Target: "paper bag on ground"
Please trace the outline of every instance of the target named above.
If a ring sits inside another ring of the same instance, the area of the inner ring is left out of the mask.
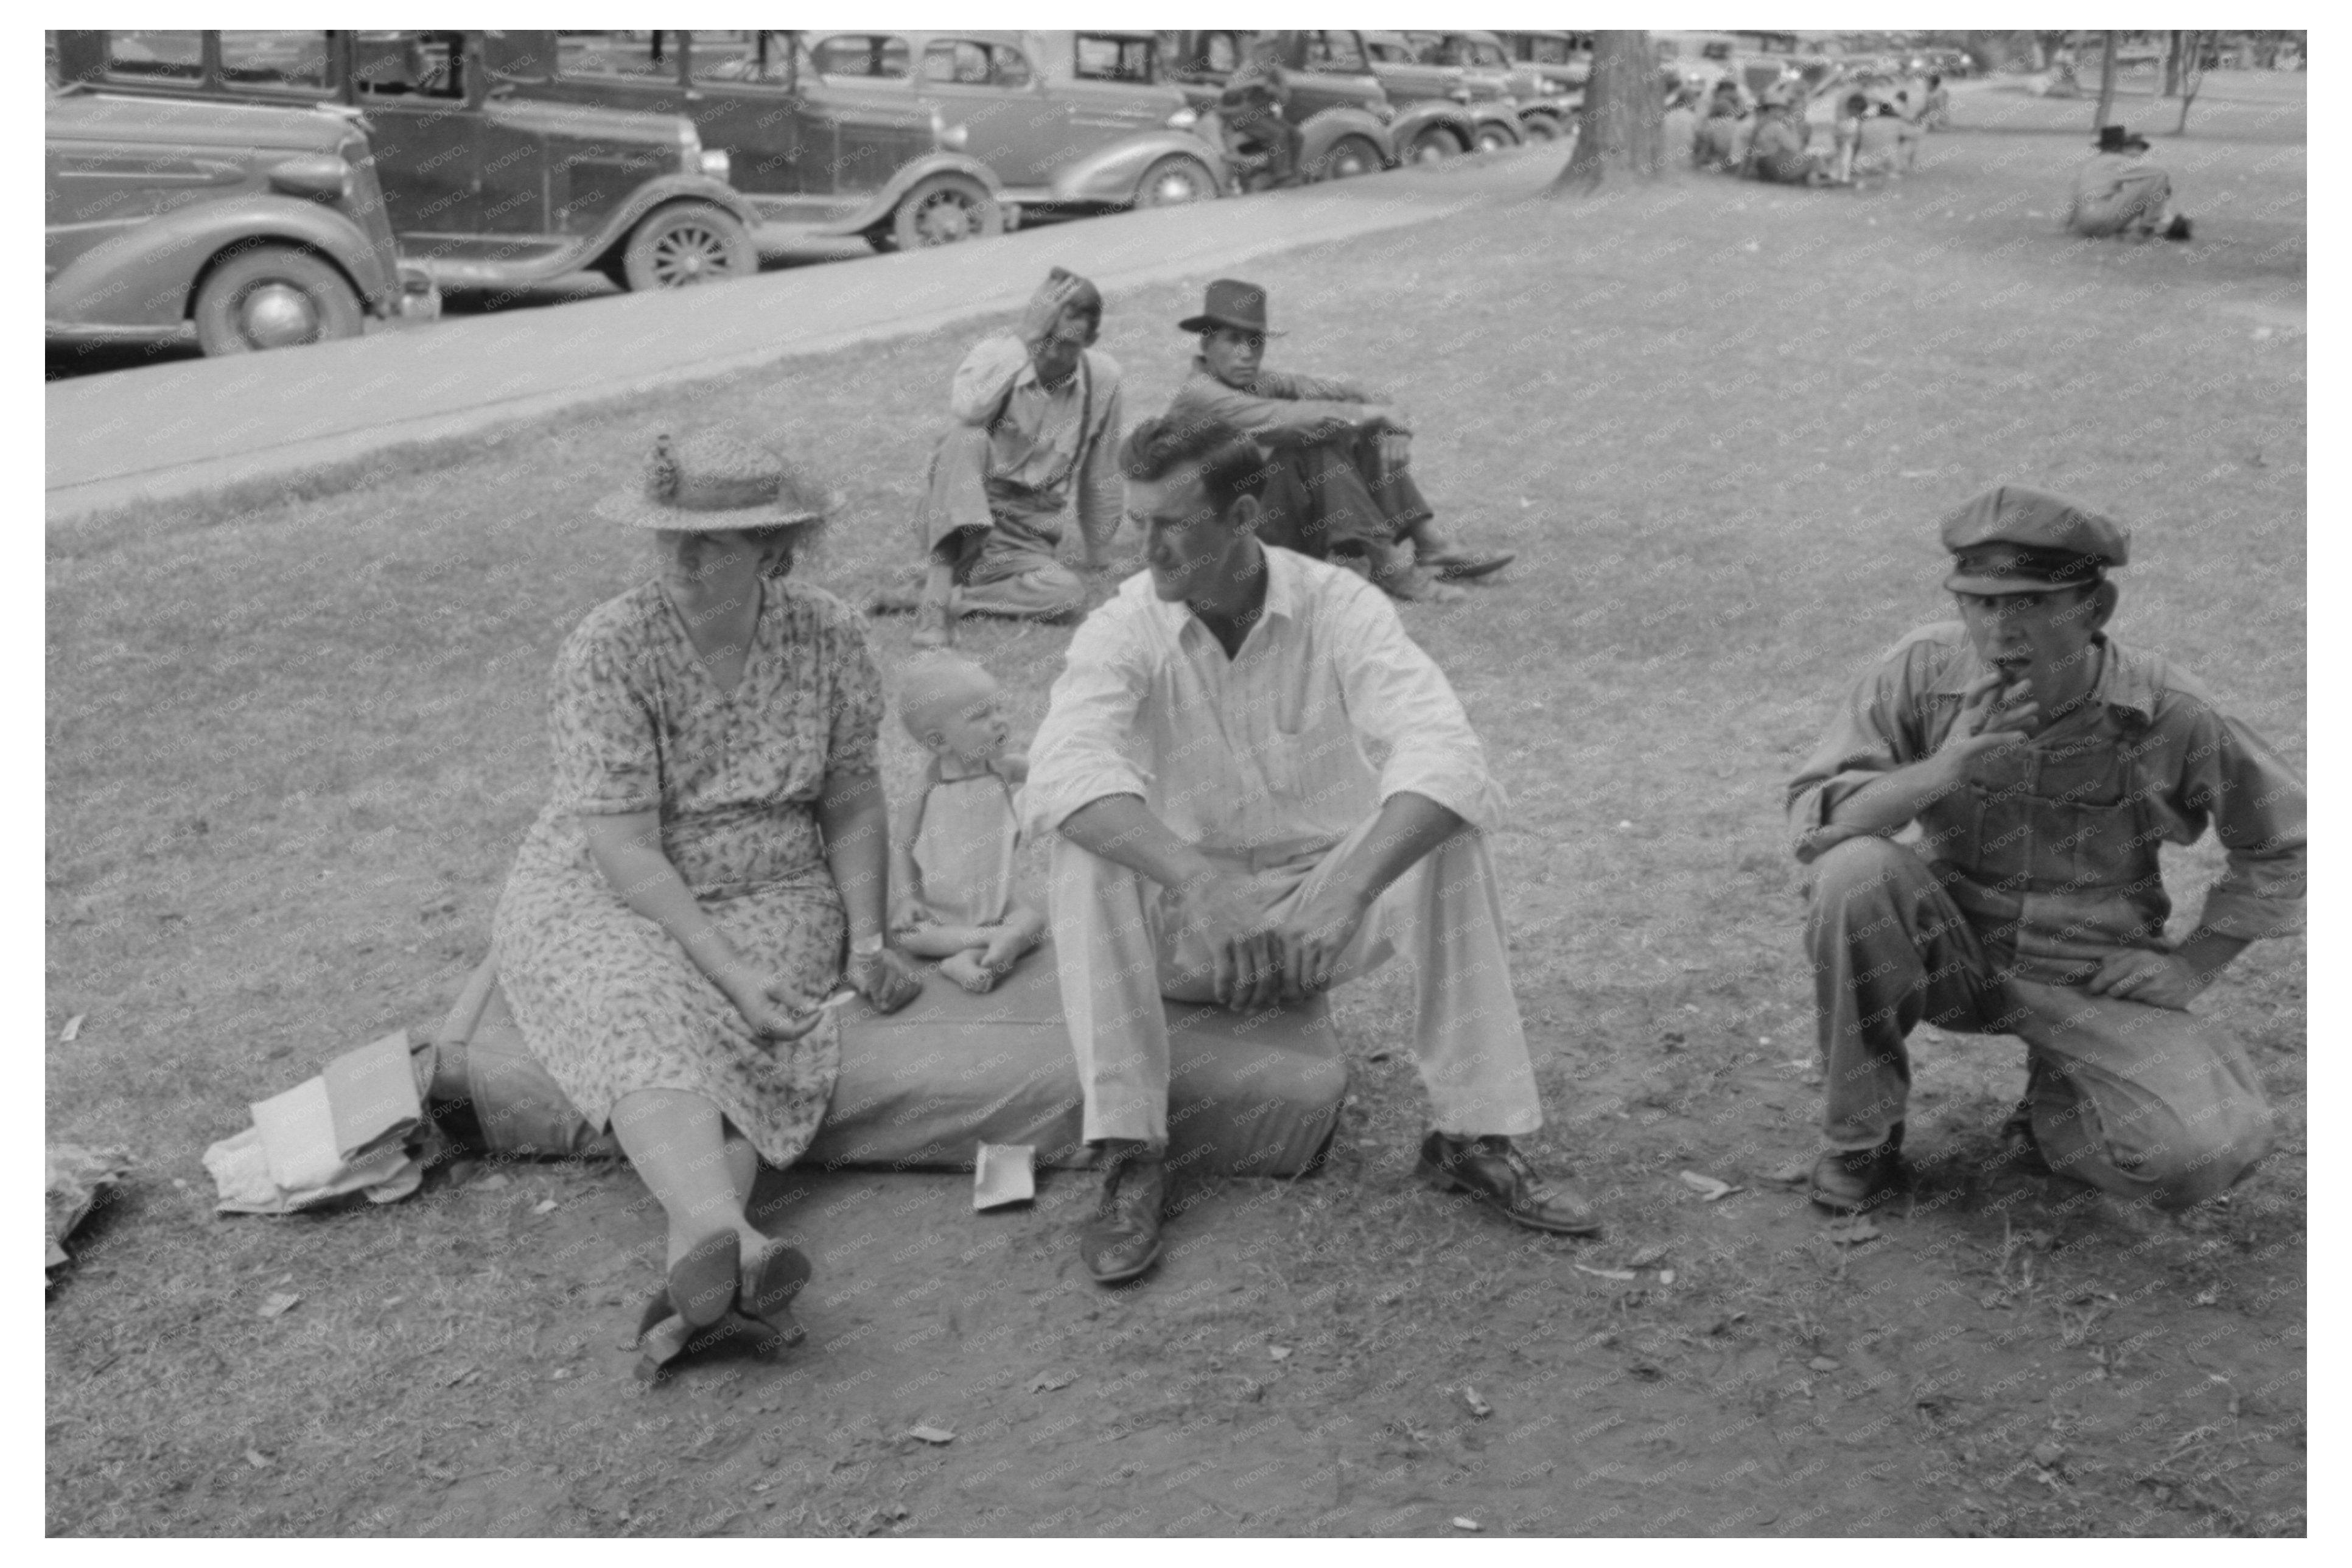
[[[1035,1192],[1033,1166],[1034,1146],[982,1143],[976,1148],[973,1206],[976,1212],[1033,1200]]]

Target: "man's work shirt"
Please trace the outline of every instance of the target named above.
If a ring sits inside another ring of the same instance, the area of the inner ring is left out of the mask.
[[[2146,154],[2136,153],[2096,153],[2077,171],[2068,217],[2069,226],[2091,230],[2107,226],[2169,195],[2169,178],[2163,169],[2146,161]]]
[[[1181,426],[1213,416],[1250,435],[1263,449],[1307,444],[1313,426],[1335,415],[1352,424],[1363,418],[1364,405],[1382,401],[1376,395],[1351,382],[1261,369],[1246,390],[1231,387],[1212,374],[1204,360],[1196,356],[1193,369],[1171,402],[1166,417]]]
[[[1079,368],[1061,387],[1047,389],[1039,379],[1024,344],[1006,331],[985,338],[970,352],[954,374],[950,410],[958,422],[989,430],[990,450],[985,486],[992,511],[1020,521],[1024,530],[1049,543],[1058,542],[1061,530],[1044,521],[1075,501],[1081,529],[1087,539],[1108,539],[1124,509],[1116,450],[1121,436],[1120,368],[1109,355],[1091,349],[1082,352]]]
[[[2301,779],[2242,723],[2221,713],[2201,685],[2158,656],[2126,648],[2102,637],[2102,667],[2088,701],[2028,742],[1975,759],[1966,784],[1920,814],[1921,853],[1990,947],[2014,951],[2023,978],[2081,984],[2105,955],[2124,948],[2159,949],[2170,909],[2158,866],[2158,843],[2193,844],[2210,823],[2227,854],[2227,870],[2207,895],[2200,924],[2220,933],[2252,941],[2302,930],[2305,876],[2305,791]],[[1858,831],[1829,822],[1832,810],[1879,775],[1930,756],[1953,729],[1967,685],[1983,670],[1958,621],[1923,627],[1904,638],[1854,692],[1788,793],[1796,858],[1806,863]]]
[[[1754,169],[1766,179],[1780,183],[1802,183],[1813,166],[1806,150],[1811,128],[1784,113],[1770,113],[1761,117],[1751,138],[1749,157]]]
[[[1233,659],[1186,605],[1158,600],[1147,572],[1131,577],[1077,629],[1030,752],[1031,770],[1021,805],[1024,826],[1034,835],[1054,830],[1081,807],[1109,795],[1134,795],[1180,837],[1217,849],[1327,845],[1339,840],[1401,790],[1425,795],[1482,830],[1499,825],[1507,807],[1477,739],[1443,672],[1407,635],[1385,595],[1349,572],[1269,546],[1265,608]],[[1367,742],[1387,748],[1386,762],[1375,771],[1363,750]]]

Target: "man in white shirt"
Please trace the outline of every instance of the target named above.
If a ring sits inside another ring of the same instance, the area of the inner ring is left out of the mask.
[[[1435,1124],[1421,1150],[1421,1171],[1533,1229],[1597,1235],[1601,1222],[1580,1193],[1540,1178],[1511,1141],[1538,1129],[1542,1114],[1509,976],[1497,884],[1483,831],[1498,824],[1506,804],[1457,700],[1435,663],[1408,637],[1385,595],[1353,574],[1258,542],[1258,449],[1239,428],[1212,419],[1147,419],[1121,449],[1129,510],[1146,532],[1146,566],[1078,628],[1034,745],[1022,812],[1031,833],[1052,835],[1051,913],[1063,999],[1085,1096],[1085,1137],[1104,1150],[1105,1190],[1079,1248],[1095,1279],[1115,1284],[1142,1274],[1159,1256],[1170,1063],[1163,997],[1255,1011],[1354,978],[1402,950],[1419,972],[1415,1052]],[[1368,739],[1390,749],[1377,773],[1362,751]]]
[[[1089,571],[1103,568],[1120,505],[1116,458],[1123,426],[1118,363],[1092,345],[1098,335],[1104,301],[1092,283],[1056,267],[1027,304],[1018,327],[983,338],[960,364],[950,389],[950,410],[956,423],[935,449],[916,521],[925,561],[871,602],[875,612],[914,610],[916,647],[951,646],[956,617],[969,613],[1057,621],[1076,616],[1086,603],[1085,581],[1057,558],[1065,516],[1075,510]]]

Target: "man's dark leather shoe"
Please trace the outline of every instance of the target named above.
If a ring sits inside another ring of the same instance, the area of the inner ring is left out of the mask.
[[[1601,1234],[1602,1223],[1589,1201],[1571,1185],[1544,1181],[1507,1136],[1492,1134],[1463,1139],[1433,1131],[1420,1151],[1419,1173],[1446,1189],[1468,1194],[1522,1226],[1555,1234],[1590,1237]]]
[[[1816,1163],[1810,1178],[1810,1197],[1816,1205],[1837,1214],[1860,1214],[1908,1189],[1908,1176],[1899,1153],[1905,1125],[1898,1121],[1879,1145],[1863,1151],[1826,1151]]]
[[[1516,552],[1504,551],[1483,552],[1457,548],[1444,552],[1421,554],[1418,563],[1442,579],[1470,580],[1482,577],[1507,565],[1516,559]]]
[[[1160,1255],[1160,1234],[1165,1194],[1165,1170],[1161,1151],[1130,1141],[1105,1140],[1107,1162],[1097,1210],[1080,1235],[1079,1251],[1087,1268],[1097,1282],[1107,1285],[1121,1284],[1145,1273]]]

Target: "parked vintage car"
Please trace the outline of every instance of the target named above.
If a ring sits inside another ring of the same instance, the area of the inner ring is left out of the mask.
[[[801,34],[786,30],[508,35],[533,58],[506,68],[549,99],[686,116],[707,149],[727,156],[730,181],[757,214],[760,242],[779,247],[811,235],[863,237],[877,249],[915,248],[993,236],[1006,227],[1001,184],[985,163],[946,144],[947,130],[932,108],[904,92],[892,96],[841,89],[814,68]],[[895,56],[902,70],[913,56]]]
[[[522,36],[474,30],[442,32],[204,31],[60,32],[61,75],[115,91],[290,105],[339,104],[356,111],[371,142],[393,229],[404,258],[422,263],[443,287],[509,288],[594,268],[628,289],[684,286],[748,275],[758,264],[750,232],[758,216],[728,184],[725,154],[706,153],[691,121],[681,117],[593,107],[541,97],[528,70],[513,73]]]
[[[1426,58],[1422,46],[1401,32],[1365,32],[1361,36],[1367,58],[1397,115],[1392,130],[1402,160],[1427,163],[1474,150],[1491,151],[1517,145],[1521,139],[1514,106],[1503,103],[1499,78],[1474,81],[1459,68],[1436,64]]]
[[[1307,180],[1344,178],[1376,173],[1396,165],[1398,142],[1391,130],[1396,112],[1371,70],[1359,34],[1351,30],[1314,29],[1268,33],[1291,87],[1285,116],[1300,132],[1299,168]],[[1247,30],[1168,31],[1159,35],[1171,76],[1204,116],[1215,110],[1226,79],[1244,62],[1257,34]]]
[[[51,342],[195,342],[209,355],[281,347],[359,336],[367,319],[430,314],[436,302],[421,273],[404,279],[364,133],[348,117],[320,110],[148,100],[72,89],[51,96],[46,110],[46,332]]]
[[[848,102],[880,105],[915,101],[939,113],[952,146],[992,171],[1002,194],[1025,217],[1059,216],[1202,200],[1223,194],[1222,151],[1197,133],[1198,112],[1178,88],[1161,79],[1153,34],[1101,28],[1077,31],[1002,31],[810,32],[801,41],[814,72]]]
[[[1475,96],[1497,97],[1515,107],[1523,141],[1555,141],[1571,122],[1581,100],[1581,88],[1572,92],[1562,80],[1512,59],[1500,35],[1485,31],[1412,32],[1407,35],[1434,63],[1461,68],[1472,83]],[[1491,84],[1492,91],[1480,90],[1485,84]]]
[[[1517,68],[1536,76],[1570,95],[1579,107],[1590,76],[1591,55],[1591,36],[1558,31],[1508,31],[1498,34]]]

